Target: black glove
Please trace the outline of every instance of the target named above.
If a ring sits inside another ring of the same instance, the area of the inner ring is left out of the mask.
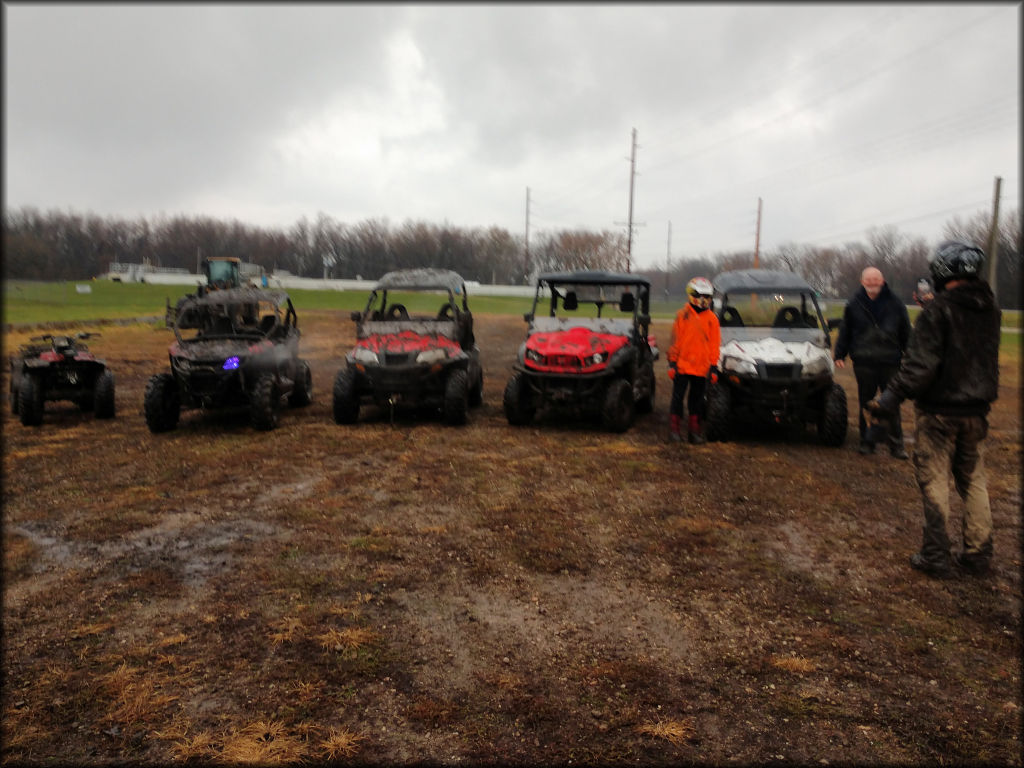
[[[868,402],[864,407],[865,418],[872,425],[883,425],[889,427],[899,418],[899,412],[900,398],[891,390],[886,389],[880,396]]]

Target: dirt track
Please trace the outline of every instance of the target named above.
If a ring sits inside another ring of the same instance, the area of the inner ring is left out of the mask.
[[[839,375],[849,395],[851,432],[843,449],[820,448],[812,435],[762,434],[700,447],[666,444],[668,381],[659,362],[657,406],[623,436],[557,417],[512,429],[501,414],[501,394],[524,329],[521,318],[479,316],[476,336],[484,353],[485,401],[464,428],[449,428],[423,415],[400,413],[396,424],[369,408],[353,428],[331,420],[331,382],[352,339],[352,325],[342,314],[302,314],[303,350],[314,370],[314,405],[283,413],[278,431],[253,433],[243,416],[186,412],[177,432],[153,436],[140,415],[145,381],[166,366],[167,331],[149,326],[105,327],[92,346],[116,371],[118,418],[99,422],[68,404],[49,404],[42,428],[24,428],[4,409],[4,758],[29,761],[314,760],[334,755],[362,762],[632,763],[725,762],[1021,762],[1021,466],[1019,361],[1005,364],[986,456],[996,529],[996,568],[989,577],[933,582],[906,566],[920,538],[920,503],[910,463],[856,453],[855,387],[849,369]],[[9,353],[28,333],[7,334]],[[904,429],[912,435],[910,406],[904,406]]]

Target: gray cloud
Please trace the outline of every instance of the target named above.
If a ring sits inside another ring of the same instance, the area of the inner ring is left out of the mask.
[[[523,228],[526,186],[531,188],[532,227],[618,229],[627,215],[630,130],[638,129],[637,255],[640,262],[664,259],[667,222],[672,221],[675,256],[752,246],[758,196],[764,198],[763,248],[789,241],[856,240],[869,227],[893,223],[913,234],[936,238],[951,209],[967,216],[984,207],[995,175],[1005,176],[1006,206],[1019,206],[1019,5],[347,5],[45,5],[5,4],[5,205],[70,208],[114,215],[201,213],[278,227],[322,211],[341,220],[422,218],[468,226]]]

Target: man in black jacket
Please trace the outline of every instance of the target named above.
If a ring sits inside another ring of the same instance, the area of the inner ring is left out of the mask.
[[[911,566],[932,576],[943,577],[951,574],[951,560],[969,573],[982,574],[988,571],[993,552],[991,513],[983,460],[983,441],[988,431],[987,414],[998,393],[998,356],[1001,316],[990,287],[979,278],[985,255],[979,248],[951,240],[940,245],[930,261],[936,297],[924,307],[916,322],[913,337],[903,364],[879,399],[868,404],[868,412],[890,420],[898,411],[900,401],[908,398],[915,401],[916,435],[914,458],[916,478],[922,492],[925,520],[921,550],[910,557]],[[957,490],[965,505],[962,549],[951,556],[947,525],[950,514],[949,495],[950,470]]]
[[[844,359],[848,353],[853,362],[858,392],[859,409],[860,453],[865,454],[874,453],[876,430],[870,430],[863,415],[863,407],[881,391],[899,368],[910,334],[910,322],[906,306],[889,289],[880,270],[874,267],[864,269],[861,278],[861,287],[847,303],[835,348],[834,358],[837,367],[844,368]],[[890,452],[895,458],[906,459],[908,455],[904,447],[902,429],[899,419],[895,419],[888,436]]]

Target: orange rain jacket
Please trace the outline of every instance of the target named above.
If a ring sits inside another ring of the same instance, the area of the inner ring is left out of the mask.
[[[683,375],[706,376],[711,365],[717,365],[720,352],[720,325],[717,317],[712,309],[697,313],[691,304],[687,303],[685,307],[678,311],[672,328],[668,358],[670,365],[674,364],[677,371]]]

